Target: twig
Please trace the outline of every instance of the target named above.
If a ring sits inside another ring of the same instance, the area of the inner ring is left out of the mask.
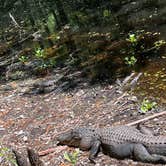
[[[115,105],[126,95],[127,95],[127,92],[124,92],[121,96],[117,98],[115,102],[112,103]]]
[[[9,12],[9,16],[12,20],[15,26],[21,28],[15,19],[13,15]]]
[[[157,113],[153,115],[147,117],[133,122],[126,124],[126,126],[130,126],[135,125],[139,123],[147,121],[151,119],[153,119],[162,115],[166,114],[166,111],[162,111],[164,112]]]
[[[51,148],[41,151],[38,152],[39,156],[45,156],[56,151],[56,148]]]
[[[34,38],[36,34],[40,33],[40,31],[38,31],[34,32],[34,33],[29,35],[25,38],[17,42],[20,44],[21,44],[27,40],[31,38]]]

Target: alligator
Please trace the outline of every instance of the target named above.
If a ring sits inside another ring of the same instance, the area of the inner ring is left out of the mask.
[[[144,127],[139,127],[127,126],[118,126],[107,128],[96,128],[78,127],[65,132],[59,135],[57,139],[58,143],[57,145],[66,145],[80,148],[81,150],[90,151],[89,158],[91,162],[95,163],[95,159],[100,151],[107,155],[114,158],[121,159],[129,158],[138,161],[146,163],[162,164],[166,164],[166,136],[154,135],[148,128]]]

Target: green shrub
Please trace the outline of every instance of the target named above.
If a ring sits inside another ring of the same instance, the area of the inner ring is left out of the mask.
[[[125,64],[129,65],[130,66],[134,66],[137,61],[138,60],[134,57],[136,56],[133,56],[129,57],[125,57]]]
[[[44,58],[45,57],[44,50],[45,49],[41,49],[40,47],[36,49],[35,52],[35,56],[38,58]]]
[[[133,44],[138,42],[138,36],[135,35],[137,34],[129,34],[129,36],[126,40],[132,43],[133,43]]]
[[[24,63],[28,61],[28,57],[24,55],[23,55],[18,58],[20,62]]]
[[[79,153],[79,149],[76,149],[73,153],[69,153],[65,152],[64,154],[64,158],[74,166],[75,166],[78,160]]]
[[[153,101],[149,101],[148,99],[144,99],[141,104],[141,105],[140,109],[141,113],[146,113],[148,111],[153,109],[157,107],[157,103]]]

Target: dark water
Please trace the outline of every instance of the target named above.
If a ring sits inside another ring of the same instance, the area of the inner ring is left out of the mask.
[[[135,93],[140,99],[147,98],[157,102],[159,104],[165,105],[166,103],[166,56],[164,56],[160,59],[150,60],[149,61],[146,66],[147,67],[142,68],[141,71],[143,74],[140,78],[138,82],[138,85],[135,90]]]

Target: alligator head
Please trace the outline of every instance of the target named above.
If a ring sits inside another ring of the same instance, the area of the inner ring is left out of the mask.
[[[57,139],[58,143],[57,145],[66,145],[74,147],[79,147],[81,142],[82,137],[79,132],[79,130],[75,129],[71,129],[73,130],[70,130],[60,135]]]

